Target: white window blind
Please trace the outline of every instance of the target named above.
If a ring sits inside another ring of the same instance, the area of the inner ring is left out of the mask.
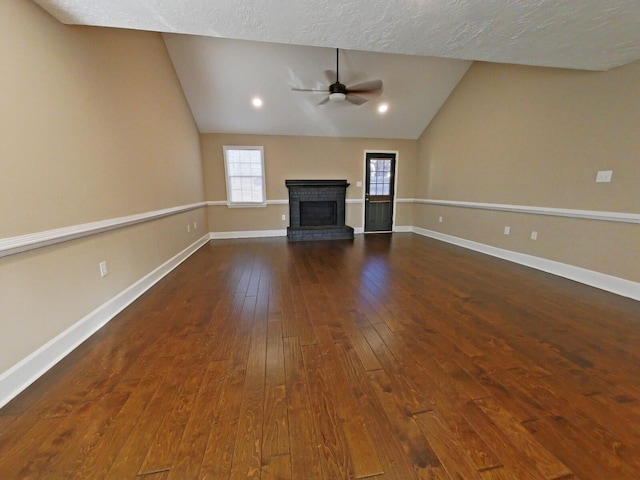
[[[263,147],[238,147],[224,146],[225,168],[227,179],[227,197],[229,205],[256,204],[265,205],[265,189]]]

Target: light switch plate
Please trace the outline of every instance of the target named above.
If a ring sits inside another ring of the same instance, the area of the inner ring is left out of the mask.
[[[607,171],[598,171],[596,179],[597,184],[598,183],[606,183],[611,182],[612,178],[612,175],[613,171],[609,170]]]
[[[104,276],[108,275],[108,269],[106,261],[104,261],[99,263],[99,268],[101,277],[106,277]]]

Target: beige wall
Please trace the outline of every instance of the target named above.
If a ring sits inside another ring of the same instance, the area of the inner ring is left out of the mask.
[[[640,213],[640,134],[640,61],[612,71],[595,73],[554,69],[480,63],[474,64],[434,120],[419,139],[416,190],[416,198],[634,213]],[[414,205],[414,222],[417,226],[496,246],[590,269],[640,282],[640,262],[636,253],[640,234],[640,225],[594,221],[428,205]],[[595,184],[597,170],[613,170],[613,182]],[[511,225],[512,235],[503,235],[504,225]],[[538,241],[531,241],[531,230],[538,231]],[[443,215],[443,223],[436,221]]]
[[[364,150],[398,151],[397,172],[398,176],[396,196],[400,198],[412,198],[416,157],[416,141],[410,140],[283,136],[217,134],[202,134],[201,141],[206,198],[210,201],[226,201],[226,189],[223,150],[223,145],[244,146],[264,146],[267,200],[288,200],[288,193],[285,183],[285,179],[347,179],[351,184],[347,191],[347,199],[363,200],[363,187],[357,187],[356,181],[364,181]],[[229,208],[225,206],[213,206],[208,209],[209,227],[214,232],[273,230],[282,229],[288,227],[288,205],[269,205],[263,208]],[[362,227],[362,204],[347,204],[346,223],[355,228]],[[408,206],[399,204],[396,218],[396,225],[410,225],[406,222],[411,216]],[[287,214],[287,220],[282,221],[281,214]]]
[[[204,201],[199,135],[160,35],[135,31],[63,26],[29,0],[0,2],[0,55],[2,59],[0,125],[2,136],[0,143],[0,239],[15,236]],[[5,370],[207,233],[205,208],[0,259],[0,373]],[[107,260],[110,272],[103,280],[98,276],[98,262]],[[187,234],[186,224],[198,221],[200,228]]]

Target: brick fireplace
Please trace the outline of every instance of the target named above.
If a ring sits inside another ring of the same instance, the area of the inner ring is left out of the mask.
[[[345,180],[286,180],[285,183],[289,191],[289,211],[290,225],[287,230],[288,241],[346,239],[353,239],[353,228],[345,225],[345,207],[346,189],[350,184]]]

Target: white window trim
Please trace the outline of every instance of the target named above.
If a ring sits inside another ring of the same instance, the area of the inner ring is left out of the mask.
[[[225,145],[223,148],[223,159],[225,170],[227,201],[227,206],[230,208],[243,208],[266,207],[267,203],[266,186],[266,181],[265,179],[266,175],[264,157],[264,150],[262,146],[229,146]],[[229,179],[227,156],[227,150],[259,150],[261,155],[262,180],[263,202],[232,202],[230,199],[230,191],[231,191]]]

